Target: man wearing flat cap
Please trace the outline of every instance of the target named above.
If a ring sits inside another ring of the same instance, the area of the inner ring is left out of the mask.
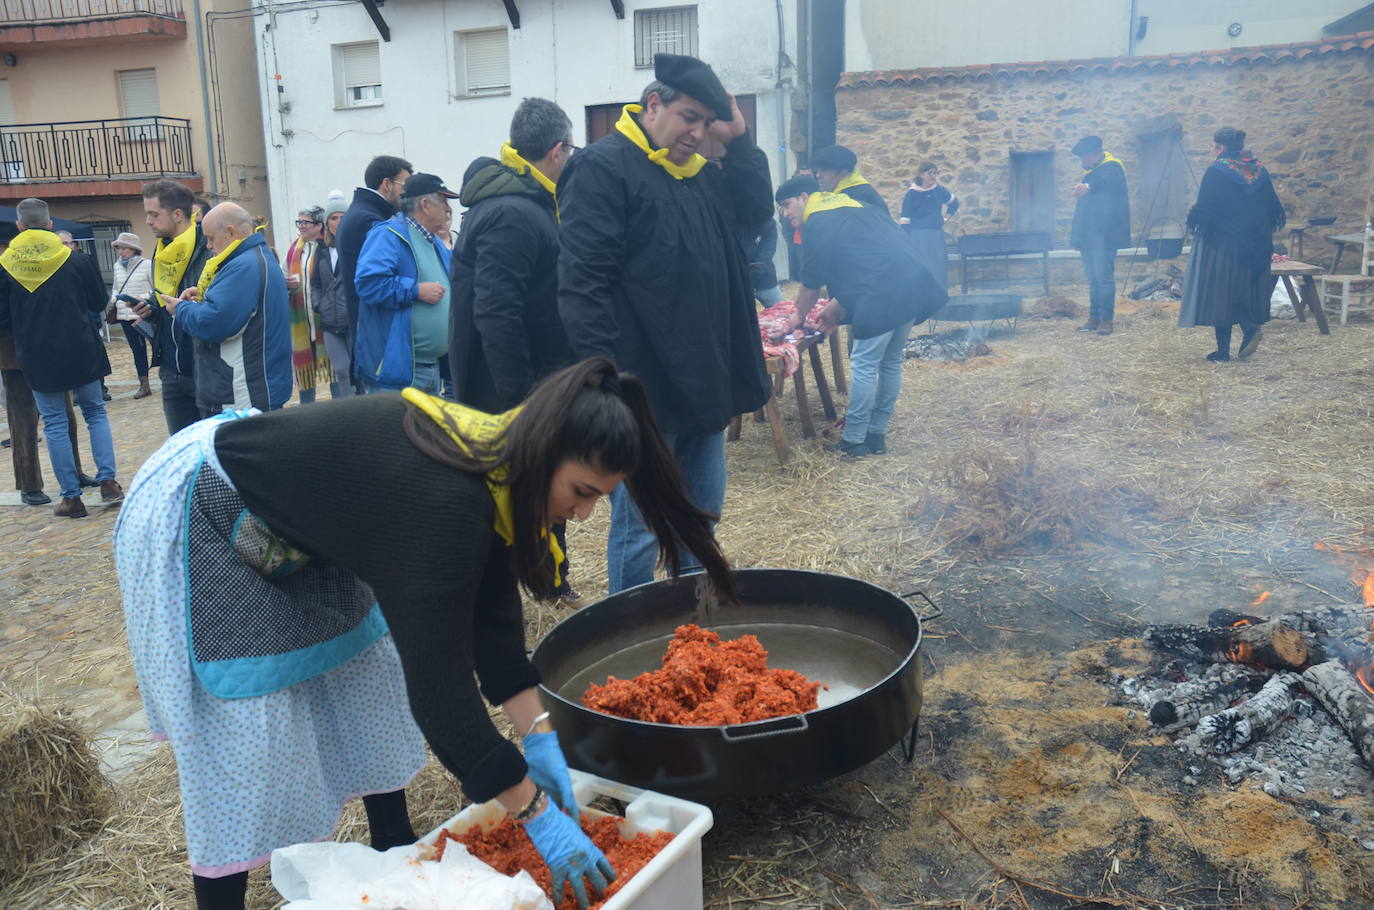
[[[1077,142],[1070,152],[1079,158],[1084,170],[1079,182],[1070,190],[1077,201],[1071,229],[1071,246],[1079,250],[1089,288],[1090,306],[1089,320],[1078,330],[1104,335],[1112,334],[1116,291],[1114,273],[1117,250],[1131,246],[1129,204],[1125,168],[1121,161],[1104,150],[1102,140],[1096,136],[1087,136]]]
[[[740,228],[759,224],[772,216],[772,192],[766,155],[756,147],[737,105],[708,65],[692,57],[662,54],[655,57],[655,80],[643,92],[640,104],[627,105],[613,132],[570,158],[557,187],[560,214],[559,311],[576,358],[603,355],[644,381],[656,417],[699,508],[719,516],[725,493],[724,431],[732,416],[760,408],[769,395],[747,258],[734,234]],[[612,519],[607,551],[610,592],[653,580],[658,545],[621,485],[612,495]],[[726,147],[719,167],[709,163],[698,151],[709,137]]]
[[[438,236],[449,218],[451,199],[459,198],[435,174],[415,173],[407,179],[400,196],[400,211],[389,219],[378,223],[368,232],[357,261],[355,284],[360,304],[355,352],[355,372],[368,392],[403,389],[410,386],[435,395],[441,394],[440,361],[447,354],[450,301],[450,251]]]

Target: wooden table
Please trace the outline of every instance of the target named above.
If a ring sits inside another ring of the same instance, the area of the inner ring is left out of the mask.
[[[1346,246],[1363,245],[1366,239],[1364,230],[1350,233],[1329,235],[1325,238],[1337,247],[1330,271],[1334,273],[1338,270],[1339,264]]]
[[[828,339],[830,344],[832,366],[836,391],[847,395],[847,382],[844,371],[843,344],[838,327],[822,335],[813,335],[798,342],[799,364],[792,377],[804,438],[813,438],[817,435],[806,385],[806,366],[809,361],[824,414],[831,421],[837,420],[838,415],[824,369],[824,362],[819,349],[821,343]],[[762,409],[754,416],[769,423],[779,464],[785,464],[791,454],[778,403],[786,382],[781,357],[767,357],[764,362],[773,385],[772,393]],[[727,435],[728,440],[733,441],[741,438],[742,418],[738,415],[731,420]]]
[[[1305,322],[1304,306],[1312,312],[1321,334],[1330,334],[1328,323],[1319,299],[1314,276],[1325,272],[1321,267],[1294,260],[1272,263],[1270,273],[1273,280],[1271,291],[1282,280],[1299,320]],[[1301,291],[1295,289],[1293,278],[1301,278]]]

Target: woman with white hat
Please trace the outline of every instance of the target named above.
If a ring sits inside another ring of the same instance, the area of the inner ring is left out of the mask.
[[[132,310],[132,301],[146,301],[152,294],[152,260],[143,256],[142,244],[137,235],[131,232],[122,232],[112,243],[116,256],[113,265],[113,276],[110,305],[116,309],[116,316],[131,350],[139,382],[139,388],[133,397],[139,399],[150,396],[149,375],[148,340],[151,336],[143,333],[138,326],[141,318]]]

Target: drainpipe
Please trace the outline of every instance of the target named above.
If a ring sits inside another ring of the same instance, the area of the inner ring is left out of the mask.
[[[1128,26],[1128,56],[1135,56],[1136,52],[1136,42],[1137,26],[1139,7],[1139,0],[1131,0],[1130,7],[1130,16]]]
[[[786,127],[785,108],[784,61],[786,57],[786,47],[784,23],[784,14],[782,0],[775,0],[778,29],[779,46],[777,60],[777,79],[775,87],[779,143],[778,148],[779,153],[778,178],[780,182],[787,173],[787,152],[788,140]]]
[[[212,198],[218,195],[218,186],[215,162],[216,158],[213,142],[213,133],[210,100],[210,90],[207,69],[204,36],[205,23],[201,11],[201,0],[193,0],[193,14],[195,18],[198,61],[203,110],[209,189],[209,194]]]

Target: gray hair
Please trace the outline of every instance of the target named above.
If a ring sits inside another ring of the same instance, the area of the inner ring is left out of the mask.
[[[402,196],[400,202],[401,209],[402,213],[409,215],[414,213],[419,207],[421,200],[430,199],[438,203],[440,199],[438,192],[419,196]]]
[[[16,205],[16,220],[20,229],[47,229],[51,222],[51,218],[48,205],[45,201],[35,198],[26,198]]]
[[[525,160],[532,162],[540,160],[558,143],[571,143],[572,124],[566,112],[554,102],[541,98],[525,98],[513,116],[510,127],[510,143]]]
[[[667,106],[685,95],[681,92],[658,80],[654,80],[643,90],[639,104],[647,107],[649,94],[658,94],[662,103]]]
[[[323,219],[323,208],[319,206],[309,206],[303,208],[298,211],[298,216],[304,216],[317,223],[322,223]]]

